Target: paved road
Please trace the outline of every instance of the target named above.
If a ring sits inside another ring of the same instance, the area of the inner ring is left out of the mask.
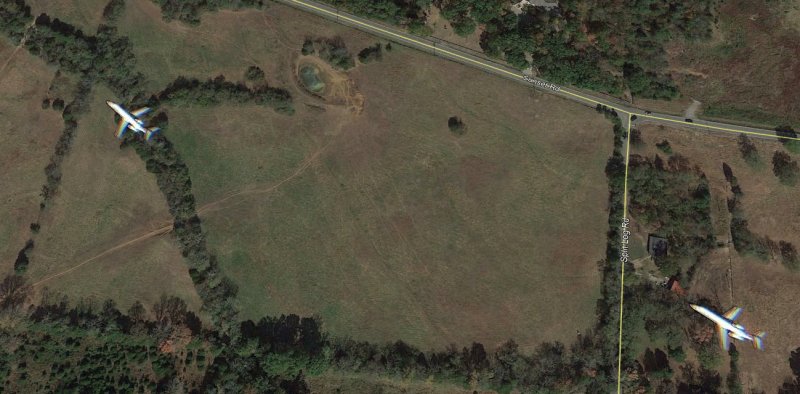
[[[275,0],[281,3],[309,12],[397,43],[488,72],[535,88],[594,108],[599,103],[624,114],[633,114],[634,123],[655,123],[711,131],[734,133],[742,133],[761,138],[776,138],[775,130],[771,130],[697,119],[689,121],[682,117],[668,114],[654,113],[638,108],[618,99],[591,94],[569,87],[556,85],[542,79],[529,77],[518,70],[475,54],[469,50],[440,40],[415,36],[395,27],[389,26],[339,10],[326,4],[308,0]],[[627,116],[623,116],[623,121],[627,121]]]

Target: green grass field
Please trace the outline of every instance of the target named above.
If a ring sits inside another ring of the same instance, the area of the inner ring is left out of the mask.
[[[93,34],[96,30],[97,26],[101,23],[103,10],[109,0],[61,0],[57,1],[43,0],[27,0],[26,2],[31,8],[31,14],[37,16],[43,13],[47,14],[52,18],[58,18],[77,27],[87,34]]]
[[[279,115],[261,107],[167,108],[171,123],[167,134],[187,163],[211,248],[218,254],[224,271],[240,286],[239,298],[245,317],[282,313],[317,314],[333,334],[371,340],[402,339],[423,347],[479,341],[491,348],[512,336],[527,348],[546,340],[568,341],[593,324],[600,279],[596,264],[604,255],[607,194],[604,166],[611,151],[610,124],[590,109],[536,93],[524,87],[398,46],[381,62],[361,67],[349,74],[367,102],[360,116],[334,105],[325,105],[295,88],[292,63],[306,35],[342,35],[352,53],[377,41],[373,38],[276,4],[263,14],[252,11],[206,14],[199,29],[162,21],[149,2],[135,1],[129,5],[120,28],[135,44],[139,68],[158,90],[178,75],[209,77],[222,73],[236,81],[250,63],[265,69],[269,83],[292,90],[297,112],[294,116]],[[461,116],[469,131],[458,138],[447,129],[448,116]],[[201,62],[183,55],[185,50],[204,57]],[[306,104],[325,107],[323,112]]]

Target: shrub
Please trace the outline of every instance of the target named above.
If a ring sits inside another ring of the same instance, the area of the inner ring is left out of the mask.
[[[800,170],[796,161],[791,160],[791,158],[787,153],[780,151],[776,151],[773,156],[772,163],[773,161],[773,173],[779,178],[780,182],[786,185],[792,186],[796,184]]]
[[[310,55],[316,52],[314,44],[312,40],[308,38],[306,38],[304,42],[302,47],[301,52],[304,55]]]
[[[249,81],[259,81],[264,80],[265,76],[265,74],[263,70],[256,66],[249,66],[245,73],[245,78]]]
[[[656,144],[656,147],[663,152],[667,154],[672,154],[672,149],[670,143],[666,140],[664,140]]]
[[[460,136],[466,134],[466,127],[459,117],[455,117],[457,116],[453,116],[448,119],[448,127],[451,132],[456,135]]]
[[[740,134],[738,138],[738,146],[743,158],[746,162],[752,166],[758,164],[760,160],[757,149],[754,143],[744,134]]]
[[[355,62],[352,56],[347,49],[343,41],[337,37],[337,38],[321,40],[320,42],[320,49],[318,53],[319,57],[321,58],[336,68],[347,70],[355,66]]]
[[[360,62],[365,64],[374,61],[378,61],[382,60],[382,47],[380,43],[374,44],[376,45],[365,48],[358,53],[358,57]]]
[[[52,108],[57,111],[63,111],[65,107],[65,101],[59,98],[57,98],[52,101]]]

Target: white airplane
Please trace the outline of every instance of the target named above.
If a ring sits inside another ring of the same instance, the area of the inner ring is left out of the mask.
[[[145,135],[145,139],[149,141],[154,133],[158,132],[160,129],[157,127],[147,129],[145,126],[145,121],[141,120],[139,117],[148,113],[151,109],[147,107],[144,107],[128,113],[124,108],[117,104],[110,101],[106,101],[107,105],[113,109],[121,118],[116,134],[117,138],[121,139],[126,131],[129,129],[135,132],[142,133]]]
[[[691,308],[708,318],[717,324],[718,335],[720,339],[720,345],[726,352],[729,348],[729,336],[740,341],[751,341],[754,347],[760,350],[764,350],[764,338],[767,334],[763,331],[759,331],[755,336],[746,331],[742,325],[732,323],[741,315],[742,308],[738,307],[732,308],[722,316],[719,315],[705,307],[693,304],[690,304]]]

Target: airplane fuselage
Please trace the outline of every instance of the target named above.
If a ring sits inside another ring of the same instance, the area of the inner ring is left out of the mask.
[[[696,311],[714,322],[729,332],[729,335],[734,338],[740,340],[746,340],[753,341],[754,338],[749,333],[745,331],[741,325],[737,325],[732,323],[726,319],[712,311],[702,306],[691,304],[690,306]]]
[[[119,105],[110,101],[106,101],[107,105],[113,109],[128,125],[128,128],[135,132],[146,133],[147,129],[143,125],[142,121],[134,117]]]

